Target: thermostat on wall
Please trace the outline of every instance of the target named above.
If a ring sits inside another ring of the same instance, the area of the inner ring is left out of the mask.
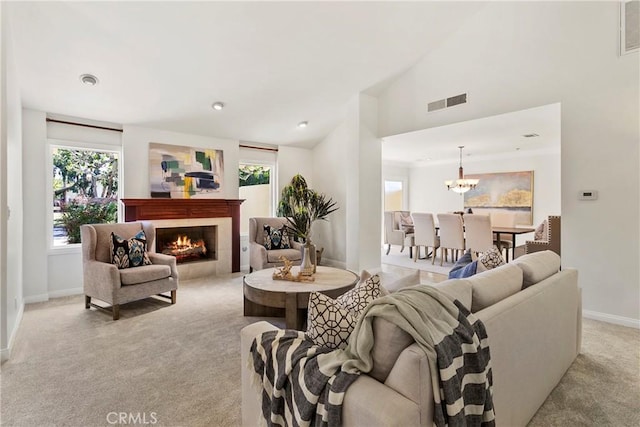
[[[579,199],[582,200],[597,200],[598,196],[598,192],[595,190],[581,190],[579,194]]]

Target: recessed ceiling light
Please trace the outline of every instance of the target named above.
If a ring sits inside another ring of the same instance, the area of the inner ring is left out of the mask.
[[[220,102],[215,102],[212,106],[213,109],[219,111],[223,109],[224,107],[224,103]]]
[[[308,122],[306,121],[300,121],[302,122],[298,123],[297,127],[300,128],[306,128],[308,126]]]
[[[99,81],[97,77],[91,74],[81,74],[80,79],[83,83],[88,85],[93,86],[97,85]]]
[[[531,134],[526,134],[522,135],[523,137],[528,138],[538,137],[539,135],[535,133],[529,133]]]

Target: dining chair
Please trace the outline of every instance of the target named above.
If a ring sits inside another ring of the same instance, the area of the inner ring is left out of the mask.
[[[410,215],[412,215],[414,227],[414,243],[416,247],[414,258],[414,262],[416,262],[420,255],[420,247],[425,246],[425,254],[428,254],[429,247],[433,249],[432,254],[432,264],[434,264],[437,249],[440,247],[440,238],[436,234],[434,218],[432,213],[421,213],[415,212]]]
[[[437,214],[439,224],[439,228],[441,253],[441,267],[444,260],[448,258],[448,250],[451,249],[452,253],[452,262],[454,262],[454,252],[456,261],[459,255],[460,250],[465,251],[465,242],[462,216],[459,214],[447,214]]]
[[[501,227],[516,228],[516,215],[514,212],[498,211],[490,213],[492,227]],[[505,260],[508,261],[509,251],[514,245],[513,236],[508,234],[502,234],[500,240],[500,244],[498,248],[501,253],[505,251]],[[494,244],[498,247],[498,242],[494,238]]]
[[[466,247],[476,254],[487,251],[493,247],[493,235],[491,227],[490,215],[472,214],[466,214],[464,217],[464,224]]]
[[[397,220],[393,211],[384,211],[384,243],[388,245],[386,255],[388,255],[393,244],[401,246],[401,253],[404,249],[405,245],[410,247],[410,258],[412,255],[412,248],[414,245],[414,233],[407,233],[400,228],[400,224]]]
[[[542,240],[530,241],[526,241],[525,246],[525,253],[527,254],[539,251],[550,250],[556,253],[560,256],[561,254],[561,216],[548,216],[547,221],[547,226]]]

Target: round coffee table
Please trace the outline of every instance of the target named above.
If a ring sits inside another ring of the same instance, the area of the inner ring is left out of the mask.
[[[260,270],[244,276],[243,281],[244,303],[244,316],[285,317],[286,327],[290,329],[302,330],[306,319],[305,313],[307,308],[309,296],[311,292],[317,291],[334,298],[353,288],[359,279],[358,275],[348,270],[322,266],[318,266],[313,282],[295,282],[271,279],[275,268]],[[292,267],[292,273],[296,276],[299,267]]]

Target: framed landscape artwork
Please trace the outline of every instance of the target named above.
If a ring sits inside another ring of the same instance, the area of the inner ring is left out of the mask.
[[[197,148],[153,143],[149,143],[149,160],[150,194],[151,198],[216,198],[221,191],[223,186],[224,169],[223,150]]]
[[[465,175],[465,178],[480,179],[477,187],[464,193],[464,210],[471,208],[474,213],[490,214],[497,211],[503,211],[516,212],[516,225],[531,225],[533,221],[533,171],[522,171],[518,172],[474,174]]]

